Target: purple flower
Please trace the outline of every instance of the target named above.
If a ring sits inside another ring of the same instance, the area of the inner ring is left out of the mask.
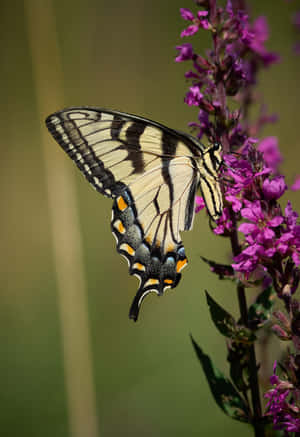
[[[282,157],[280,153],[278,145],[278,141],[276,137],[270,136],[271,137],[267,137],[260,142],[258,146],[258,150],[263,154],[264,159],[266,163],[276,174],[278,166],[282,161]]]
[[[243,159],[239,159],[232,155],[226,155],[223,157],[226,167],[227,165],[226,177],[232,178],[233,182],[233,186],[228,188],[228,193],[231,195],[235,195],[241,191],[244,188],[251,184],[253,180],[253,173],[251,165],[248,161]]]
[[[273,373],[271,377],[270,376],[270,381],[272,385],[275,385],[279,383],[279,379],[277,375],[276,374],[277,362],[275,359],[273,366]]]
[[[200,138],[204,135],[203,134],[209,135],[210,131],[212,127],[212,123],[209,121],[209,117],[207,112],[202,109],[200,109],[198,115],[198,117],[199,123],[191,122],[189,124],[190,127],[198,128],[199,129],[198,138]]]
[[[276,252],[276,245],[277,239],[275,230],[284,223],[284,218],[279,215],[270,218],[263,209],[259,200],[251,202],[244,200],[246,207],[241,210],[241,216],[250,221],[241,224],[238,229],[240,232],[244,233],[245,237],[246,248],[236,257],[234,259],[235,263],[231,266],[237,271],[243,272],[248,277],[260,264],[266,271],[266,261],[273,257]]]
[[[181,32],[181,37],[190,36],[194,35],[199,29],[199,26],[195,25],[191,25],[189,26]]]
[[[201,210],[205,208],[205,203],[202,197],[198,196],[197,195],[195,201],[196,205],[195,212],[197,213]]]
[[[265,47],[265,43],[269,36],[268,25],[265,17],[260,15],[255,21],[252,26],[251,31],[251,36],[248,44],[252,51],[258,54],[261,58],[265,66],[268,66],[281,60],[277,54],[272,52],[268,52]]]
[[[235,196],[229,194],[225,196],[227,201],[231,204],[233,211],[236,212],[240,211],[243,205],[242,201]]]
[[[300,190],[300,176],[298,176],[296,177],[294,182],[290,188],[290,190],[295,191],[296,191]]]
[[[222,216],[218,219],[217,223],[217,227],[214,229],[214,233],[218,235],[224,234],[228,231],[230,232],[232,229],[233,224],[230,216],[230,212],[229,208],[224,207],[226,208],[223,209]]]
[[[206,11],[198,11],[197,16],[196,18],[191,11],[189,9],[185,8],[181,8],[180,11],[182,18],[189,21],[192,21],[193,23],[181,32],[181,37],[190,36],[195,34],[199,29],[200,28],[207,29],[211,28],[211,27],[206,17],[208,16],[208,12]]]
[[[300,410],[294,400],[299,398],[299,390],[294,387],[288,380],[281,380],[276,374],[276,370],[277,362],[275,361],[273,368],[273,375],[269,378],[273,388],[267,391],[264,396],[268,401],[266,407],[266,416],[272,417],[274,428],[279,430],[283,430],[287,432],[300,432]]]
[[[187,20],[192,21],[194,20],[194,16],[192,12],[189,9],[185,8],[180,8],[180,12],[183,19]]]
[[[233,269],[242,273],[244,273],[246,278],[248,279],[249,275],[258,267],[259,257],[256,255],[242,252],[242,253],[235,257],[234,259],[235,263],[232,264]],[[257,252],[259,248],[259,247],[256,248]]]
[[[287,185],[285,183],[284,176],[277,176],[272,179],[273,180],[267,179],[265,179],[263,183],[262,190],[264,195],[267,200],[275,199],[279,199],[287,189]]]
[[[257,191],[257,180],[259,184],[260,178],[265,178],[271,173],[271,169],[264,167],[260,170],[258,164],[255,169],[251,163],[253,156],[251,160],[251,155],[254,150],[252,144],[253,140],[249,138],[245,141],[245,145],[243,149],[243,156],[246,158],[238,158],[232,155],[226,155],[223,157],[226,168],[226,178],[232,179],[233,183],[232,185],[227,187],[225,195],[226,199],[232,203],[233,203],[232,198],[227,196],[237,196],[240,192],[240,201],[243,201],[243,193],[247,192],[249,195],[251,192],[251,200],[253,200],[260,197],[260,192]],[[236,212],[241,209],[236,203],[233,210]],[[263,166],[263,162],[262,160],[259,164]]]
[[[275,325],[277,335],[294,343],[295,348],[300,351],[300,305],[292,321],[290,302],[297,301],[293,295],[300,280],[300,227],[298,216],[289,203],[283,212],[278,200],[287,189],[284,177],[279,173],[279,165],[282,160],[276,137],[266,137],[256,146],[261,129],[267,123],[275,121],[275,116],[268,114],[265,105],[260,104],[260,111],[254,122],[247,115],[252,113],[252,103],[257,101],[254,89],[260,70],[278,61],[278,55],[268,50],[265,44],[270,37],[266,17],[259,17],[251,24],[245,11],[243,2],[232,3],[228,0],[224,7],[214,1],[196,0],[201,10],[194,14],[190,9],[182,8],[180,12],[183,19],[188,21],[188,27],[181,32],[181,37],[188,37],[197,33],[200,28],[212,30],[212,46],[205,57],[194,50],[191,44],[183,44],[176,47],[178,51],[176,62],[192,61],[190,68],[184,75],[189,82],[189,89],[185,97],[185,103],[199,108],[197,121],[188,125],[197,129],[199,139],[205,134],[209,143],[220,142],[223,148],[223,163],[220,173],[224,203],[222,215],[217,221],[214,233],[231,239],[232,253],[237,254],[231,267],[224,272],[220,267],[219,275],[234,277],[246,285],[261,284],[271,286],[283,300],[290,318],[290,330],[287,334],[281,325]],[[271,417],[276,428],[289,432],[300,432],[300,390],[295,390],[295,380],[281,379],[277,376],[275,362],[271,379],[272,388],[265,395],[268,401],[266,415]],[[195,212],[201,211],[205,206],[204,199],[196,197]],[[290,188],[300,190],[300,177]],[[293,368],[299,371],[300,359],[298,364]],[[233,96],[234,104],[229,100]],[[202,11],[203,6],[209,11]]]
[[[282,232],[280,237],[276,240],[276,249],[278,253],[285,257],[290,256],[297,267],[300,265],[300,225],[297,224],[298,215],[292,208],[289,201],[285,210],[284,222],[285,226]]]
[[[199,27],[200,27],[207,30],[211,28],[210,24],[206,18],[203,18],[208,16],[208,12],[206,11],[198,11],[197,15],[199,22]]]
[[[179,52],[178,56],[175,59],[176,62],[180,62],[192,59],[194,54],[192,45],[189,43],[185,43],[179,46],[176,46],[176,48]]]
[[[274,238],[275,234],[274,230],[271,228],[275,228],[281,225],[284,219],[280,216],[276,216],[273,218],[269,219],[264,212],[261,207],[260,201],[248,202],[247,200],[247,208],[242,209],[241,213],[242,217],[248,219],[251,223],[245,223],[241,224],[238,230],[246,235],[251,234],[252,238],[259,244],[263,244]]]
[[[196,105],[194,106],[198,106],[200,104],[204,97],[200,90],[199,86],[197,85],[192,85],[194,86],[190,87],[190,91],[186,94],[185,101],[189,106]]]

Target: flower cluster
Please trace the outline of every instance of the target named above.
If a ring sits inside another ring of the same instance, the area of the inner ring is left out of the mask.
[[[230,112],[224,105],[225,96],[235,96],[238,101],[241,97],[239,93],[256,83],[256,74],[260,65],[267,66],[279,61],[278,55],[267,50],[265,44],[268,37],[268,26],[264,17],[259,17],[252,25],[249,21],[249,16],[243,11],[234,9],[230,0],[228,0],[225,8],[209,8],[194,15],[189,9],[183,8],[180,11],[183,18],[191,23],[187,28],[182,31],[181,38],[197,33],[201,28],[211,32],[214,40],[214,50],[210,51],[206,58],[195,53],[191,43],[184,43],[175,48],[179,51],[176,62],[192,61],[193,68],[185,73],[185,77],[192,83],[184,99],[187,104],[199,107],[198,122],[189,124],[198,130],[198,137],[201,138],[205,134],[212,142],[217,137],[221,138],[224,132],[230,130],[230,147],[240,146],[245,140],[247,136],[243,127],[239,123],[239,114],[235,111]],[[259,121],[263,123],[272,120],[263,113]],[[213,115],[217,120],[217,127],[211,120]],[[224,88],[222,93],[220,83]]]
[[[247,277],[257,269],[263,270],[273,277],[275,289],[280,296],[288,283],[291,292],[295,291],[299,280],[298,270],[292,269],[289,263],[293,262],[296,268],[300,265],[300,227],[297,223],[298,215],[292,208],[289,201],[283,213],[277,201],[283,195],[287,188],[284,177],[278,173],[278,165],[282,159],[277,147],[277,143],[270,137],[259,144],[257,149],[249,148],[239,157],[232,156],[223,158],[227,167],[226,176],[231,178],[233,182],[232,187],[229,183],[226,189],[225,198],[229,205],[225,210],[214,233],[224,233],[227,224],[227,232],[232,230],[226,219],[230,215],[226,209],[231,208],[237,215],[237,219],[244,219],[238,229],[245,237],[242,245],[244,249],[235,259],[233,267],[236,271],[243,272]]]
[[[268,401],[266,407],[267,415],[272,417],[275,429],[282,430],[289,432],[300,432],[300,390],[288,379],[280,379],[276,374],[277,361],[275,361],[273,369],[273,374],[270,379],[273,388],[268,391],[265,395],[265,397]],[[296,372],[299,372],[296,361],[299,361],[300,356],[293,356],[289,363],[289,367],[293,369],[293,373],[296,378]]]
[[[235,258],[232,266],[236,271],[244,274],[247,281],[251,273],[256,280],[258,276],[271,276],[274,287],[280,297],[285,296],[287,292],[292,293],[296,290],[299,280],[299,272],[297,268],[300,264],[300,227],[297,223],[298,215],[292,208],[291,203],[287,203],[283,212],[277,200],[284,194],[287,188],[283,175],[278,174],[277,164],[282,160],[277,146],[272,137],[263,141],[256,150],[253,146],[246,147],[239,157],[228,155],[224,157],[226,178],[233,182],[226,184],[224,197],[227,203],[222,216],[214,230],[215,233],[230,236],[238,220],[243,220],[238,229],[244,236],[240,252]],[[233,221],[231,211],[235,212],[235,221]]]
[[[243,273],[248,281],[250,275],[264,272],[272,277],[276,291],[281,296],[288,284],[292,293],[298,284],[299,278],[298,270],[291,269],[291,260],[297,268],[300,263],[300,228],[297,224],[297,214],[293,211],[290,202],[282,213],[278,201],[287,188],[284,178],[279,172],[278,167],[282,160],[276,137],[266,137],[255,147],[256,140],[252,135],[257,135],[265,123],[275,121],[275,116],[268,116],[263,105],[258,120],[250,124],[245,117],[249,103],[253,99],[248,90],[257,82],[258,69],[278,62],[279,56],[264,47],[268,37],[268,27],[265,17],[259,17],[251,24],[245,11],[235,9],[229,0],[224,8],[217,8],[200,11],[195,15],[188,9],[181,9],[182,18],[192,23],[181,33],[182,38],[197,33],[201,28],[212,33],[214,48],[206,58],[196,54],[191,44],[187,43],[176,47],[179,52],[176,62],[191,60],[194,67],[184,75],[192,82],[184,101],[189,105],[195,105],[200,108],[198,116],[199,122],[189,124],[199,130],[198,137],[206,135],[210,141],[220,140],[223,146],[227,144],[227,152],[238,151],[238,154],[224,155],[224,194],[227,204],[215,229],[214,233],[230,236],[238,220],[245,221],[237,229],[245,236],[240,253],[236,256],[232,265],[237,272]],[[240,105],[240,111],[230,111],[226,102],[228,96],[236,98]],[[198,212],[203,204],[199,198],[197,208]],[[236,215],[233,221],[232,212]],[[297,180],[293,188],[297,188]]]
[[[277,116],[268,114],[265,104],[260,104],[260,111],[256,120],[249,120],[249,111],[253,103],[257,103],[254,91],[259,71],[279,61],[279,56],[265,48],[269,30],[265,17],[259,17],[251,23],[246,10],[240,7],[244,2],[228,0],[225,7],[219,7],[215,0],[196,0],[201,9],[196,13],[186,8],[180,10],[182,18],[189,23],[180,36],[185,38],[203,31],[210,32],[214,46],[205,55],[197,54],[192,44],[187,41],[176,47],[178,51],[176,62],[191,62],[193,67],[184,74],[190,85],[185,97],[185,103],[199,108],[198,121],[188,124],[196,131],[199,138],[206,136],[209,142],[221,142],[223,149],[223,166],[221,180],[225,203],[222,215],[214,227],[214,233],[230,238],[233,254],[233,263],[228,267],[206,260],[214,272],[222,278],[236,276],[243,287],[260,283],[264,289],[271,285],[285,306],[286,314],[278,312],[273,316],[278,319],[272,331],[282,340],[290,340],[299,355],[288,354],[288,370],[285,381],[279,380],[274,371],[271,382],[274,387],[267,392],[267,415],[272,417],[275,427],[290,432],[300,432],[300,392],[299,388],[300,364],[300,303],[293,297],[300,281],[300,227],[297,214],[289,201],[282,209],[279,201],[288,188],[279,167],[282,157],[275,136],[257,140],[265,124],[276,122]],[[203,200],[200,196],[196,200],[196,213],[205,207]],[[300,176],[289,189],[300,190]],[[295,24],[300,29],[300,15],[296,13]],[[255,388],[252,392],[252,398],[260,399]],[[235,103],[229,105],[229,99]]]

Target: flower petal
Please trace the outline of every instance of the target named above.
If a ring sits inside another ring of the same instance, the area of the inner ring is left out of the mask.
[[[180,8],[180,13],[183,19],[191,21],[195,18],[193,14],[190,10],[191,9],[185,8]]]
[[[295,179],[295,180],[291,187],[289,188],[293,191],[295,191],[300,190],[300,176],[298,175]]]
[[[194,35],[198,30],[200,28],[196,25],[190,25],[190,26],[181,32],[181,37],[190,36]]]

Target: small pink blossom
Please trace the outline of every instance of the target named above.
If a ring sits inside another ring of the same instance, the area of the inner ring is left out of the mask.
[[[199,196],[196,196],[195,201],[196,205],[195,212],[197,213],[203,209],[205,208],[205,203],[203,198]]]
[[[300,176],[298,176],[296,177],[294,182],[290,188],[290,190],[295,191],[296,191],[300,190]]]

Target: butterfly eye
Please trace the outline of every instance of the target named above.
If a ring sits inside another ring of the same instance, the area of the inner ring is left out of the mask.
[[[212,148],[214,152],[215,151],[220,151],[221,149],[221,144],[217,142],[215,142]]]

